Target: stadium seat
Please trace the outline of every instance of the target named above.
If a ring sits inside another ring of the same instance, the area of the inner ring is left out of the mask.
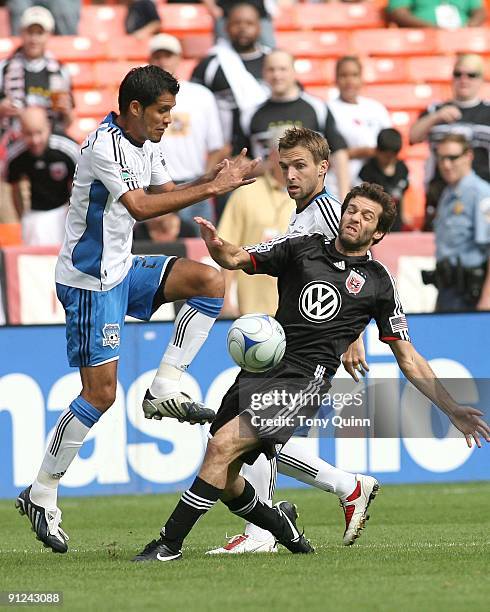
[[[116,6],[82,6],[81,15],[78,32],[81,36],[85,36],[103,41],[111,40],[125,34],[125,26],[124,24],[127,11],[127,7],[120,5]]]
[[[329,31],[337,29],[344,29],[353,30],[359,28],[380,28],[384,26],[383,10],[368,2],[364,3],[352,3],[333,2],[328,4],[320,3],[304,3],[295,5],[296,13],[296,29],[303,30],[324,30]]]
[[[213,31],[213,20],[205,6],[201,4],[159,4],[157,8],[162,21],[161,28],[164,32],[173,34],[186,33],[205,33]]]
[[[190,80],[193,71],[197,63],[196,59],[183,59],[179,64],[176,75],[179,80]]]
[[[108,89],[80,90],[75,90],[74,94],[75,100],[75,112],[77,117],[95,117],[101,119],[112,110],[117,110],[117,91],[112,88]]]
[[[407,68],[405,58],[365,58],[362,60],[363,68],[363,80],[367,83],[401,83],[406,81],[407,77]]]
[[[13,246],[22,244],[21,223],[0,223],[0,247]]]
[[[214,43],[214,39],[212,34],[196,34],[192,35],[182,35],[181,41],[183,52],[183,56],[187,58],[194,58],[198,59],[205,56]]]
[[[292,31],[297,29],[296,18],[296,5],[277,5],[277,11],[273,18],[273,22],[275,31]]]
[[[98,87],[109,87],[118,88],[122,80],[127,73],[138,64],[134,62],[122,61],[101,61],[103,62],[98,62],[94,65],[95,85]]]
[[[295,56],[309,58],[319,58],[338,57],[346,54],[349,48],[349,38],[347,33],[343,32],[276,32],[276,38],[277,46],[288,51]]]
[[[462,53],[466,52],[484,54],[490,54],[490,30],[487,28],[468,28],[451,31],[447,30],[438,30],[436,33],[436,50],[440,53]]]
[[[49,39],[48,48],[54,55],[58,59],[63,62],[94,61],[105,58],[106,54],[105,44],[92,38],[77,36],[53,36]]]
[[[419,115],[419,111],[393,111],[389,114],[391,119],[393,128],[397,129],[402,135],[404,145],[408,145],[409,139],[409,132],[411,125],[415,122]]]
[[[391,28],[385,29],[359,30],[352,33],[351,42],[351,49],[356,53],[363,55],[396,55],[400,56],[407,55],[427,55],[433,52],[436,46],[435,30],[427,29],[405,29]]]
[[[421,159],[408,158],[404,160],[409,170],[409,188],[405,194],[403,200],[403,208],[405,221],[410,228],[414,230],[418,230],[422,228],[425,214],[425,190],[424,186],[425,166],[425,161]]]
[[[366,85],[363,90],[363,94],[368,97],[372,97],[378,100],[382,103],[390,110],[422,110],[430,103],[437,100],[442,100],[447,98],[449,94],[448,88],[443,85],[413,84],[378,84],[374,85]]]
[[[140,40],[129,35],[125,35],[117,38],[106,44],[106,53],[104,59],[117,61],[122,60],[129,60],[143,63],[147,63],[149,56],[148,44],[145,40]]]
[[[90,88],[96,85],[94,66],[91,62],[70,62],[66,64],[71,77],[73,88]]]
[[[6,7],[0,7],[0,38],[6,38],[10,36],[10,23],[9,19],[8,10]]]
[[[14,36],[9,38],[0,38],[0,60],[4,59],[13,53],[13,52],[20,44],[20,40]]]
[[[454,63],[454,57],[450,56],[435,56],[425,57],[415,57],[407,59],[407,73],[409,81],[416,83],[425,82],[447,82],[451,80]]]
[[[295,69],[298,76],[298,80],[305,86],[315,85],[325,85],[333,83],[334,64],[333,60],[309,59],[304,59],[300,58],[295,60]]]
[[[95,130],[103,117],[87,117],[79,118],[77,117],[70,126],[67,130],[67,134],[74,140],[79,143],[82,143],[86,136],[91,132]]]

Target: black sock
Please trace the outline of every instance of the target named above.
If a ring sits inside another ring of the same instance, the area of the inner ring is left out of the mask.
[[[253,486],[245,479],[245,486],[244,490],[240,496],[224,503],[225,503],[231,512],[264,529],[271,532],[278,540],[282,540],[288,530],[284,518],[276,511],[261,501],[258,497]]]
[[[173,512],[162,529],[162,537],[165,543],[172,549],[177,551],[181,548],[183,541],[200,517],[208,511],[215,503],[219,498],[222,493],[222,489],[219,489],[209,484],[197,476],[190,488],[184,492]]]

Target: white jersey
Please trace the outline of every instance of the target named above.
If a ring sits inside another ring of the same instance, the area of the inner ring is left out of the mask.
[[[303,234],[320,233],[333,240],[338,234],[339,223],[341,214],[341,203],[325,190],[324,190],[313,198],[305,208],[300,213],[293,211],[288,228],[287,234]]]
[[[132,231],[135,221],[126,208],[120,201],[121,196],[128,191],[166,183],[171,181],[158,143],[147,141],[141,146],[132,143],[120,128],[114,122],[116,115],[111,112],[103,121],[97,130],[88,136],[82,146],[78,165],[75,174],[66,227],[65,239],[58,258],[55,276],[58,283],[78,288],[102,291],[111,289],[123,280],[131,266]]]
[[[223,148],[224,140],[215,97],[207,88],[199,84],[186,81],[180,81],[180,88],[176,100],[176,105],[172,110],[172,121],[160,143],[170,173],[174,181],[188,181],[196,179],[205,173],[208,153]]]

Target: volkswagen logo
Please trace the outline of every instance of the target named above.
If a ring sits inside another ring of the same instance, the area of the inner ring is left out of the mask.
[[[299,306],[302,316],[313,323],[321,323],[333,319],[339,312],[341,305],[341,297],[340,293],[336,287],[330,283],[323,281],[312,281],[305,286],[302,291],[299,300]]]

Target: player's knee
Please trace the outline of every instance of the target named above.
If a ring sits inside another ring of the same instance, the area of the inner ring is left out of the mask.
[[[199,276],[197,294],[203,296],[221,298],[224,296],[225,288],[224,276],[222,272],[210,266],[206,266],[202,271],[202,272]]]
[[[208,441],[207,449],[206,453],[209,459],[213,461],[213,463],[223,463],[227,465],[235,458],[236,450],[236,443],[230,437],[217,435]]]
[[[94,387],[88,388],[84,387],[82,391],[82,396],[94,406],[101,411],[105,411],[111,407],[116,398],[116,385],[110,381],[106,383],[101,383]]]

